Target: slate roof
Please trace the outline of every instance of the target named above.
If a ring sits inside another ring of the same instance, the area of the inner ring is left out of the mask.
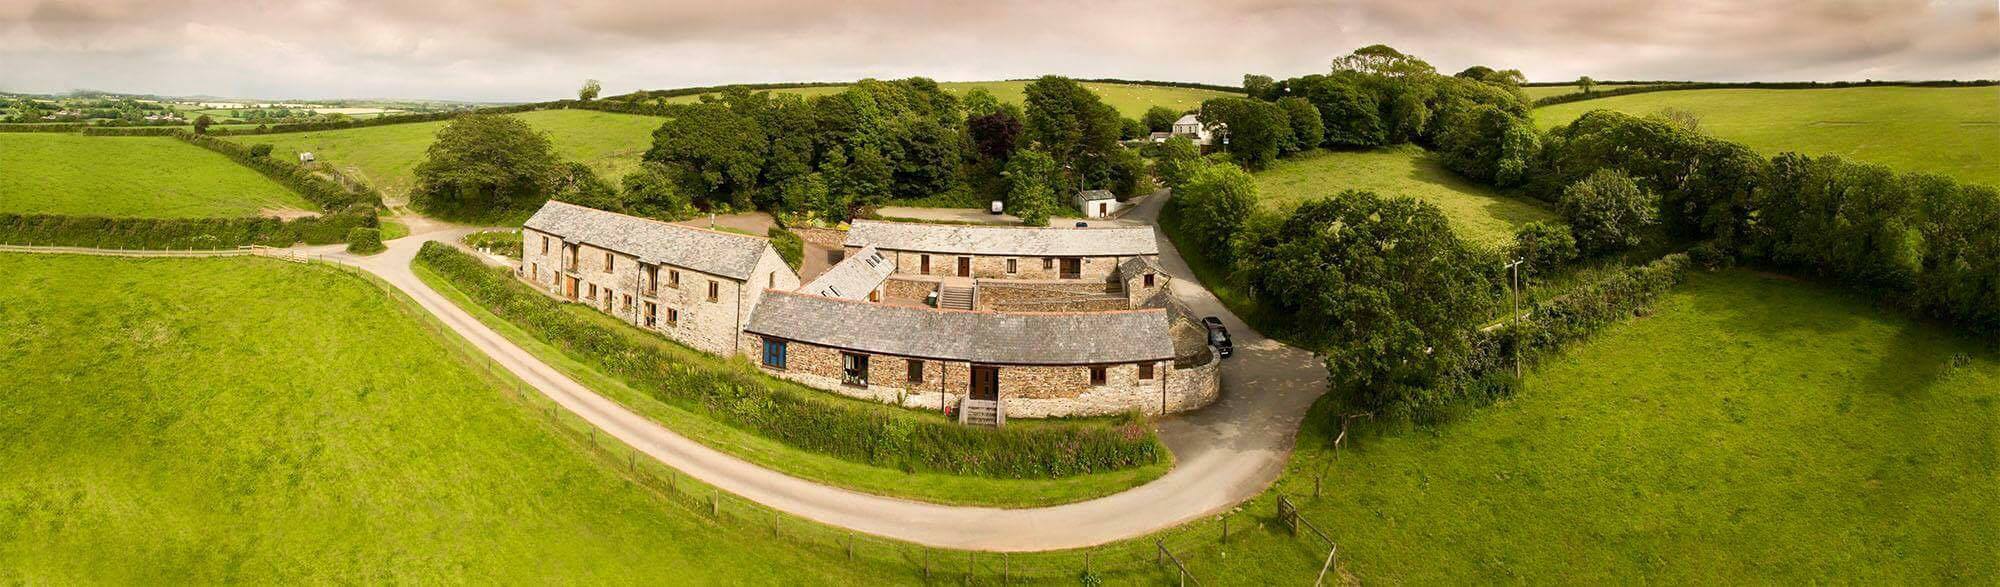
[[[570,243],[582,243],[631,255],[646,263],[671,265],[738,280],[747,280],[769,245],[766,239],[683,226],[550,200],[523,227],[555,235]]]
[[[883,256],[874,246],[868,246],[830,268],[824,273],[803,287],[799,291],[816,295],[854,300],[866,300],[867,296],[884,282],[895,270],[896,265],[893,260]]]
[[[1106,312],[1050,313],[1009,313],[947,310],[868,303],[789,292],[769,292],[755,308],[744,331],[752,333],[828,347],[887,355],[1008,365],[1079,365],[1168,360],[1176,356],[1168,311],[1158,309]]]
[[[1164,277],[1165,273],[1155,258],[1151,257],[1138,256],[1122,260],[1118,266],[1121,280],[1146,273],[1153,273]]]
[[[1111,200],[1115,199],[1115,195],[1111,191],[1100,189],[1080,191],[1076,197],[1077,201],[1088,201]]]
[[[951,225],[855,220],[844,244],[854,247],[876,246],[880,249],[956,254],[1045,257],[1158,255],[1158,246],[1152,227],[1024,227]]]
[[[1197,114],[1190,113],[1183,116],[1174,122],[1175,125],[1197,125],[1201,124],[1201,120]]]

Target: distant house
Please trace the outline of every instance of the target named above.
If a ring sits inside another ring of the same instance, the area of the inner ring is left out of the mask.
[[[1174,135],[1170,132],[1154,132],[1149,135],[1148,140],[1153,143],[1163,143]]]
[[[1084,214],[1086,218],[1099,219],[1111,217],[1130,205],[1117,200],[1114,194],[1107,190],[1095,189],[1081,191],[1074,197],[1074,205]]]
[[[1186,136],[1191,138],[1196,145],[1203,146],[1211,145],[1213,137],[1211,132],[1203,123],[1197,114],[1188,114],[1173,122],[1171,134],[1175,136]]]

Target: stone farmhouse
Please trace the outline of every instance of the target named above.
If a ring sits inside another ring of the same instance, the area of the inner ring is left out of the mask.
[[[521,276],[561,298],[591,306],[698,349],[723,356],[735,352],[738,333],[766,291],[798,289],[799,277],[787,266],[767,239],[677,225],[551,201],[524,224]]]
[[[847,237],[845,258],[803,286],[765,239],[674,225],[552,201],[525,223],[521,277],[557,297],[590,306],[704,351],[725,356],[741,353],[772,375],[852,397],[957,413],[965,423],[1001,425],[1007,418],[1105,415],[1136,411],[1158,414],[1197,408],[1213,401],[1219,392],[1219,364],[1201,325],[1169,295],[1170,278],[1160,269],[1152,228],[1007,228],[856,221]]]

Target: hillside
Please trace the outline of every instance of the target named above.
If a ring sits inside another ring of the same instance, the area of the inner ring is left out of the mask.
[[[1096,93],[1107,103],[1118,109],[1122,116],[1137,119],[1151,106],[1163,106],[1177,110],[1190,110],[1199,106],[1202,101],[1212,98],[1235,96],[1240,94],[1212,90],[1135,84],[1122,84],[1095,82],[1081,82],[1084,86]],[[1029,81],[993,81],[989,82],[940,82],[940,86],[951,93],[961,96],[975,88],[985,89],[1003,102],[1021,104],[1024,98],[1024,89]],[[796,94],[807,97],[837,93],[845,86],[817,86],[774,90],[770,91]],[[666,103],[691,103],[699,100],[699,96],[690,95],[666,99]]]
[[[1383,195],[1405,195],[1439,206],[1451,221],[1455,231],[1467,239],[1488,246],[1499,246],[1511,241],[1515,228],[1528,222],[1555,219],[1555,213],[1533,200],[1507,196],[1444,169],[1431,154],[1419,147],[1408,145],[1359,152],[1315,151],[1279,161],[1269,169],[1253,174],[1265,209],[1287,210],[1311,199],[1332,196],[1346,190],[1373,191]]]
[[[278,156],[294,156],[299,152],[312,152],[325,163],[353,173],[393,198],[405,194],[413,187],[415,167],[425,159],[427,149],[447,122],[439,121],[291,133],[228,136],[229,140],[245,144],[272,143]],[[560,157],[586,163],[602,177],[611,182],[638,166],[642,154],[652,145],[652,133],[664,122],[661,118],[586,110],[542,110],[508,115],[522,119],[539,130],[547,131]]]
[[[1597,99],[1543,107],[1534,112],[1538,126],[1548,128],[1564,124],[1589,111],[1605,108],[1644,116],[1668,107],[1689,110],[1701,118],[1701,129],[1723,139],[1737,141],[1766,154],[1793,151],[1810,154],[1833,154],[1904,170],[1937,173],[1965,181],[2000,186],[2000,87],[1943,88],[1895,87],[1792,90],[1742,89],[1676,90]]]
[[[317,210],[293,191],[217,153],[168,137],[99,137],[62,133],[0,133],[0,213],[162,218],[251,217],[263,211]]]

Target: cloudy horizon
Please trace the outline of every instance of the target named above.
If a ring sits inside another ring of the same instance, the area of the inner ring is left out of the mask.
[[[308,0],[279,4],[199,0],[0,0],[0,91],[48,93],[85,89],[127,93],[273,99],[434,99],[480,101],[535,101],[570,96],[585,77],[603,80],[606,96],[638,90],[739,83],[834,81],[919,75],[943,81],[1010,79],[1046,74],[1236,84],[1245,72],[1284,77],[1326,71],[1329,60],[1366,44],[1385,43],[1426,59],[1448,74],[1472,65],[1521,69],[1531,81],[1562,81],[1586,74],[1601,80],[1780,81],[2000,79],[2000,4],[1990,0],[1691,0],[1673,5],[1641,0],[1448,0],[1421,3],[1386,0],[1300,1],[1296,0],[1016,2],[876,0],[802,4],[773,0],[623,6],[618,2]]]

